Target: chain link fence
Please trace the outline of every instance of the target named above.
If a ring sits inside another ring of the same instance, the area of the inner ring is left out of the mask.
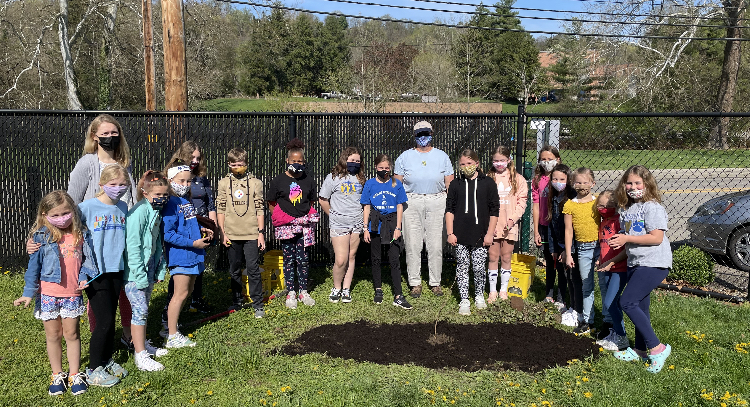
[[[494,146],[502,144],[512,148],[518,165],[530,180],[538,149],[547,143],[560,146],[563,161],[573,168],[588,167],[595,171],[597,192],[615,188],[624,170],[633,164],[642,164],[651,169],[659,184],[670,219],[668,236],[674,247],[690,244],[710,253],[716,262],[716,282],[709,288],[736,293],[747,292],[750,264],[750,197],[743,192],[750,187],[750,170],[745,168],[749,158],[750,114],[728,115],[728,150],[706,150],[717,115],[708,113],[680,114],[432,114],[230,113],[173,113],[107,112],[119,119],[131,150],[135,178],[148,169],[162,169],[178,146],[185,140],[193,140],[201,146],[208,165],[208,176],[214,186],[226,173],[226,152],[233,147],[242,147],[249,151],[249,169],[266,184],[284,170],[285,144],[295,136],[305,141],[308,166],[319,186],[335,164],[342,148],[352,145],[363,149],[363,168],[368,176],[374,176],[373,160],[377,154],[386,153],[394,160],[406,149],[413,147],[412,127],[419,120],[429,120],[435,129],[434,145],[447,152],[455,162],[463,149],[470,148],[479,152],[483,163],[489,163]],[[86,127],[100,111],[0,111],[0,188],[0,266],[4,271],[25,268],[28,259],[24,252],[24,243],[39,200],[49,191],[67,188],[70,173],[82,153]],[[315,262],[328,262],[331,257],[326,218],[318,226],[318,244],[313,248],[312,257]],[[533,251],[533,245],[521,243],[520,248]],[[526,237],[530,236],[528,219],[525,224]],[[366,244],[359,251],[367,251]]]

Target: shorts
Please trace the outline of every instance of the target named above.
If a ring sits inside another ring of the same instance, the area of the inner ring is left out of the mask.
[[[330,237],[337,237],[344,236],[352,234],[362,234],[364,225],[360,224],[350,228],[344,228],[330,229]]]
[[[179,266],[174,267],[169,270],[170,275],[182,274],[183,275],[198,275],[203,272],[205,267],[203,263],[199,263],[194,265],[185,267]]]
[[[44,294],[40,294],[36,299],[35,303],[34,318],[44,321],[54,320],[59,317],[64,318],[76,318],[84,314],[86,310],[82,296],[64,297],[56,297],[48,296]]]
[[[149,284],[147,288],[143,289],[138,289],[135,282],[131,281],[131,282],[126,283],[124,287],[126,295],[131,305],[132,312],[131,317],[131,325],[145,326],[148,315],[148,307],[154,284]]]

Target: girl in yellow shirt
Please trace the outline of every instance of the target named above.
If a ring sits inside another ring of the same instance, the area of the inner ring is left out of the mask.
[[[578,262],[582,283],[580,295],[583,299],[583,315],[579,315],[578,325],[573,332],[578,335],[589,333],[594,320],[594,260],[599,257],[598,230],[600,222],[600,216],[595,206],[595,197],[591,192],[595,184],[594,175],[591,169],[582,167],[577,169],[573,174],[573,186],[578,195],[564,204],[563,211],[565,226],[565,234],[566,266],[572,268]],[[574,242],[575,244],[576,259],[572,256]]]

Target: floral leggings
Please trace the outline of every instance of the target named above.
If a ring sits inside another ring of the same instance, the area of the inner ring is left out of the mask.
[[[295,289],[295,273],[299,287],[299,291],[307,290],[309,267],[309,258],[304,243],[304,237],[301,233],[295,235],[292,239],[280,240],[283,256],[284,273],[286,288],[291,291]]]
[[[469,247],[459,244],[456,247],[457,265],[456,276],[459,292],[461,299],[469,299],[469,268],[473,265],[474,274],[475,296],[484,295],[485,282],[487,277],[485,265],[488,253],[488,247]]]

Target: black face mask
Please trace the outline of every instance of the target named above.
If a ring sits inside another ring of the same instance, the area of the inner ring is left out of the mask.
[[[347,170],[351,175],[355,175],[359,173],[361,165],[360,163],[351,162],[347,162]]]
[[[298,163],[288,164],[287,170],[292,173],[300,174],[304,172],[305,170],[305,165],[303,164]]]
[[[119,136],[111,136],[109,137],[99,137],[98,143],[104,150],[109,151],[116,151],[119,146],[120,140]]]
[[[151,205],[153,209],[157,211],[161,211],[163,209],[167,202],[169,198],[168,196],[163,196],[165,197],[156,197],[151,201]]]
[[[377,172],[377,176],[381,179],[386,179],[389,174],[389,171],[387,170],[378,170]]]

